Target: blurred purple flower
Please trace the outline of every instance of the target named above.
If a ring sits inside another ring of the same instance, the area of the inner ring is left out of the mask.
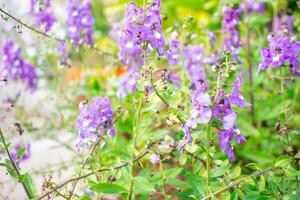
[[[248,14],[248,15],[254,13],[252,12],[256,12],[260,14],[264,14],[266,9],[265,4],[262,2],[261,2],[254,0],[243,0],[240,7],[241,7],[242,10]]]
[[[158,164],[160,161],[159,155],[157,153],[153,153],[150,157],[150,159],[149,159],[152,164]]]
[[[80,0],[68,0],[67,3],[67,11],[68,15],[67,20],[67,35],[74,43],[74,47],[81,43],[92,45],[94,44],[93,33],[93,26],[95,22],[93,15],[92,17],[91,6],[91,1],[89,0],[84,0],[81,5]]]
[[[8,79],[19,79],[27,83],[28,86],[32,91],[36,89],[37,83],[37,76],[35,67],[31,64],[27,62],[23,59],[21,54],[21,50],[16,43],[12,40],[7,40],[4,44],[2,48],[2,53],[3,63],[4,65],[2,69],[0,69],[0,74],[4,77]]]
[[[222,27],[223,39],[224,37],[223,44],[223,49],[229,51],[232,55],[232,59],[235,61],[240,62],[240,60],[238,56],[239,49],[241,45],[240,46],[239,37],[239,33],[236,27],[240,22],[239,17],[242,11],[242,9],[237,9],[235,10],[228,6],[225,6],[222,11],[223,17]]]
[[[177,65],[178,63],[181,51],[181,42],[177,39],[178,35],[178,33],[177,32],[173,32],[171,38],[170,42],[169,49],[170,50],[166,51],[166,55],[169,63],[173,65]]]
[[[30,11],[33,16],[34,16],[36,25],[41,27],[42,25],[44,28],[45,32],[48,32],[51,28],[56,20],[52,12],[51,5],[51,0],[46,0],[42,1],[36,0],[30,0],[31,2],[31,6]]]
[[[79,151],[83,147],[90,142],[95,142],[97,138],[102,136],[104,134],[108,134],[111,136],[115,136],[115,131],[113,123],[113,113],[111,105],[108,97],[97,97],[92,100],[90,104],[85,103],[81,103],[79,107],[81,112],[77,118],[76,128],[78,129],[78,136],[77,147]]]

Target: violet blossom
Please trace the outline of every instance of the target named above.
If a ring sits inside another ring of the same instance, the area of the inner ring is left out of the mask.
[[[160,0],[153,0],[144,8],[139,7],[136,3],[130,2],[127,6],[127,8],[122,29],[115,27],[113,35],[117,41],[119,45],[119,55],[122,60],[125,64],[129,66],[128,74],[125,75],[120,83],[120,88],[118,92],[120,94],[119,97],[124,97],[130,92],[134,91],[136,88],[136,84],[138,79],[132,76],[132,74],[138,72],[139,67],[143,66],[144,62],[144,56],[148,56],[148,55],[153,49],[156,50],[159,56],[163,55],[164,53],[165,42],[162,33],[162,22],[160,16]],[[126,84],[131,84],[127,86]]]
[[[52,12],[51,4],[51,0],[46,0],[42,1],[36,0],[29,0],[31,1],[30,8],[31,6],[30,11],[33,16],[34,16],[36,25],[39,26],[43,26],[46,33],[47,32],[51,29],[51,28],[56,20]]]
[[[287,30],[283,30],[274,34],[270,34],[268,37],[269,48],[261,48],[261,55],[263,59],[263,60],[259,67],[259,70],[266,70],[268,69],[270,65],[275,68],[277,68],[281,67],[287,63],[289,64],[291,74],[300,77],[299,64],[299,60],[298,56],[300,51],[300,43],[293,34],[289,33]]]
[[[83,147],[91,142],[95,142],[98,138],[105,134],[109,134],[111,136],[115,136],[115,131],[113,123],[113,113],[111,104],[108,97],[95,97],[90,103],[82,102],[79,106],[80,110],[80,114],[77,118],[76,128],[78,129],[78,136],[77,147],[79,151]]]
[[[93,26],[95,22],[93,15],[92,17],[91,5],[91,1],[89,0],[85,0],[81,3],[80,4],[80,0],[68,0],[67,3],[67,11],[68,15],[67,20],[67,35],[73,42],[74,47],[81,43],[92,45],[93,45],[94,41],[93,36]]]
[[[255,12],[260,14],[264,14],[266,9],[265,4],[262,2],[260,2],[256,0],[243,0],[240,7],[241,7],[242,10],[248,14],[254,13]]]
[[[222,28],[223,38],[224,36],[223,45],[223,49],[228,51],[231,53],[233,61],[240,62],[240,60],[238,56],[239,49],[241,45],[240,46],[239,37],[239,33],[236,27],[240,22],[239,17],[240,13],[241,15],[242,9],[238,9],[234,10],[234,9],[228,6],[225,6],[222,11],[223,17]]]
[[[11,79],[16,80],[20,79],[21,80],[25,82],[30,90],[35,90],[37,86],[37,75],[36,70],[34,66],[23,59],[21,54],[22,52],[20,47],[12,40],[7,40],[4,44],[2,48],[3,66],[0,70],[0,75],[9,80]]]

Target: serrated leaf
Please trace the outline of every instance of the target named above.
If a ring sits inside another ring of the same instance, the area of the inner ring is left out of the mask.
[[[126,193],[128,192],[127,189],[121,186],[116,184],[103,183],[99,183],[94,185],[90,188],[93,192],[94,191],[98,193],[114,194],[117,193],[121,194],[122,193]]]
[[[19,177],[20,180],[26,188],[28,192],[29,196],[30,199],[34,199],[36,196],[36,187],[34,182],[31,176],[27,173],[23,174]]]
[[[274,166],[277,167],[285,168],[286,167],[292,162],[292,158],[288,156],[284,155],[276,159]]]

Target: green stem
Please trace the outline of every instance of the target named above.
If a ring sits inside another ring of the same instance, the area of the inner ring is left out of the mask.
[[[18,177],[18,179],[20,178],[21,174],[16,164],[12,158],[7,145],[2,131],[0,128],[0,136],[3,144],[7,155],[8,156],[12,166],[14,169]],[[21,185],[22,184],[27,196],[29,199],[33,199],[35,197],[32,197],[28,189],[25,184],[21,181]]]
[[[202,200],[212,199],[215,196],[222,193],[223,192],[230,189],[235,187],[236,186],[237,186],[242,183],[246,180],[253,178],[257,176],[263,175],[264,174],[275,169],[276,168],[270,168],[268,169],[259,171],[259,172],[253,174],[243,178],[237,180],[229,183],[226,187],[222,188],[219,190],[215,192],[210,195],[205,196],[207,197],[202,198]]]
[[[288,120],[288,115],[286,107],[285,94],[284,81],[284,77],[282,77],[282,70],[280,67],[280,78],[281,76],[280,80],[281,82],[280,86],[281,84],[280,89],[280,93],[282,97],[282,107],[284,115],[285,121],[285,126],[287,126]],[[289,138],[288,133],[286,133],[286,137],[288,145],[290,146],[290,142]]]
[[[209,153],[210,145],[210,134],[211,124],[211,120],[210,120],[207,127],[207,131],[206,138],[207,136],[206,150],[207,148],[206,155],[206,165],[207,179],[207,183],[206,188],[207,186],[207,192],[209,196],[211,190],[210,187],[211,170],[211,161]]]
[[[164,200],[168,199],[167,198],[166,182],[166,177],[163,166],[162,160],[160,158],[160,171],[162,172],[163,176],[163,188]]]

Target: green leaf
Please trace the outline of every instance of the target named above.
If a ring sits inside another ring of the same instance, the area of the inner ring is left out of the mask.
[[[81,200],[91,200],[91,198],[89,196],[85,195],[83,196],[82,196],[78,199]]]
[[[127,189],[121,186],[116,184],[103,183],[99,183],[94,185],[90,188],[93,192],[94,191],[98,193],[114,194],[117,193],[121,194],[122,193],[126,193],[128,192]]]
[[[229,174],[229,176],[231,179],[235,179],[240,176],[241,172],[241,167],[238,166],[236,167],[231,171],[233,172]]]
[[[260,190],[261,192],[265,190],[266,183],[265,179],[263,175],[262,176],[261,174],[260,179],[258,183],[259,192]]]
[[[190,173],[191,174],[187,174],[186,177],[188,181],[188,182],[192,189],[195,195],[199,196],[197,197],[201,197],[205,196],[205,189],[204,191],[205,186],[204,179],[201,177],[199,175]]]
[[[276,159],[274,166],[277,167],[285,168],[286,167],[292,162],[292,158],[288,156],[284,155]]]
[[[26,147],[21,148],[18,152],[18,159],[21,159],[24,155],[26,151]]]
[[[257,165],[259,164],[254,163],[250,163],[246,165],[246,167],[254,170],[261,170],[261,168]]]
[[[148,194],[155,191],[154,185],[147,180],[146,178],[142,177],[135,177],[134,180],[134,191],[139,194]]]
[[[23,184],[27,190],[29,195],[30,199],[34,199],[36,196],[36,189],[35,184],[31,176],[27,173],[23,174],[19,177],[20,180]]]
[[[179,162],[180,165],[185,165],[185,164],[187,161],[187,155],[183,153],[181,155],[180,153]]]

